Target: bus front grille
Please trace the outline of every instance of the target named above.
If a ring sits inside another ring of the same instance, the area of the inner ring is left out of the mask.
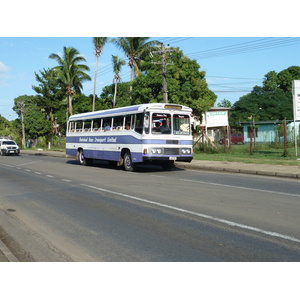
[[[164,155],[179,155],[179,148],[165,148],[164,151]]]

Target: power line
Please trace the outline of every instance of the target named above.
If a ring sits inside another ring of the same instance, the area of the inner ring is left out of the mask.
[[[202,59],[222,56],[231,55],[256,51],[266,50],[268,49],[282,47],[300,43],[300,38],[266,38],[258,40],[255,41],[242,43],[234,45],[201,51],[187,54],[190,58],[193,57],[198,59]]]
[[[211,78],[216,78],[231,79],[236,79],[249,80],[247,79],[251,80],[255,80],[259,81],[257,80],[262,80],[262,78],[251,78],[239,77],[235,77],[219,76],[206,76],[208,79],[208,77]]]
[[[186,54],[189,58],[200,59],[210,58],[229,55],[233,55],[250,52],[257,51],[267,50],[272,48],[276,48],[280,47],[293,45],[299,43],[300,43],[300,38],[291,38],[287,37],[281,38],[277,38],[269,37],[237,44],[205,50],[200,51]],[[170,37],[160,39],[166,43],[179,43],[186,40],[194,38],[192,37],[181,38],[179,37]],[[112,68],[112,64],[100,69],[97,78],[101,77],[111,72]],[[260,81],[264,79],[250,78],[229,77],[215,76],[205,76],[208,78],[219,78],[234,79],[241,80],[239,79],[250,80],[255,80]],[[106,83],[99,86],[98,84],[98,88],[105,86]],[[93,90],[91,89],[84,92],[88,93]],[[124,75],[121,77],[124,78]],[[94,74],[93,72],[90,74]]]

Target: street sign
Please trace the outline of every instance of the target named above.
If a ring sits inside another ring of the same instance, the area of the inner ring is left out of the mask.
[[[292,82],[293,100],[294,119],[294,121],[299,121],[300,119],[300,80],[293,80]]]
[[[209,111],[207,112],[206,113],[206,127],[215,127],[228,126],[228,112],[226,111]]]

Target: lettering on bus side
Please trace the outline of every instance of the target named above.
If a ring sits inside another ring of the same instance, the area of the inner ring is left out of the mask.
[[[94,137],[96,138],[90,137],[85,137],[87,138],[80,137],[79,140],[79,142],[90,143],[117,143],[117,137],[106,137],[102,138]]]

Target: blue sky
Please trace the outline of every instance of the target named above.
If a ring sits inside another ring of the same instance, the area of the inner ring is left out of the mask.
[[[256,85],[261,85],[264,75],[268,72],[274,70],[278,72],[292,65],[299,65],[300,38],[296,37],[187,37],[154,37],[168,46],[179,47],[190,59],[196,59],[200,66],[200,70],[206,71],[206,78],[210,89],[216,93],[218,97],[216,104],[225,98],[233,103],[246,94]],[[17,118],[12,108],[14,98],[23,95],[35,95],[31,85],[37,84],[34,73],[47,68],[53,68],[57,62],[48,58],[51,53],[61,54],[64,46],[71,46],[76,48],[87,60],[86,64],[91,68],[89,74],[93,78],[95,67],[95,60],[92,37],[0,37],[0,114],[9,120]],[[111,55],[118,55],[126,60],[125,55],[114,45],[109,43],[104,46],[104,51],[100,58],[100,63],[97,81],[97,93],[100,94],[103,87],[112,83],[113,75],[111,61]],[[84,83],[83,93],[88,95],[93,93],[93,81]],[[123,81],[129,81],[129,70],[127,66],[122,69],[121,76]]]

